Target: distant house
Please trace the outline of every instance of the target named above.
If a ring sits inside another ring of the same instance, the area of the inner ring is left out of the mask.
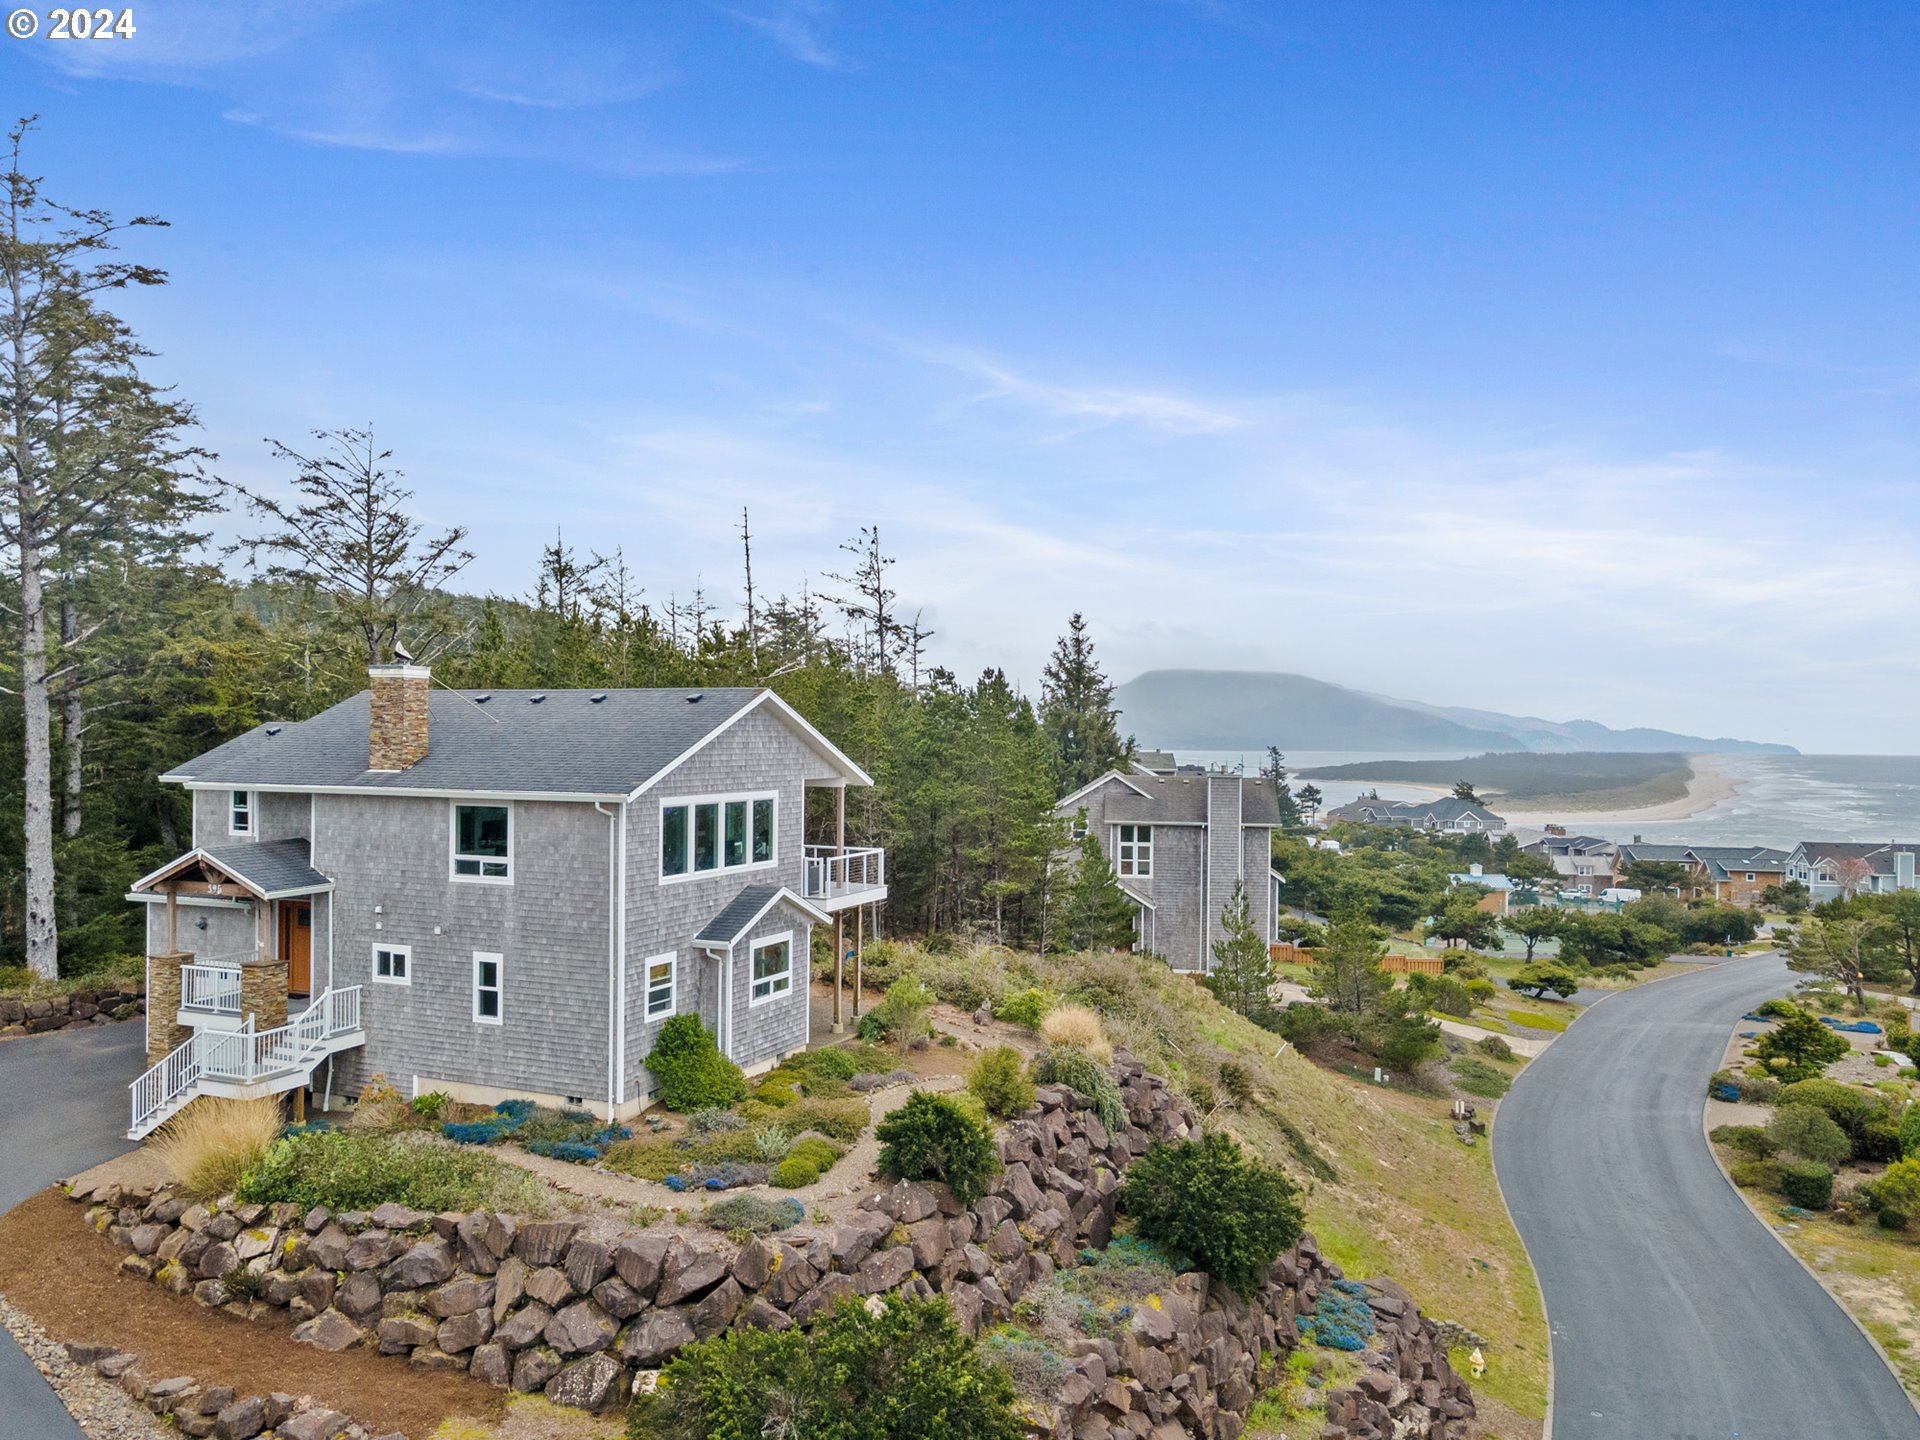
[[[1675,889],[1688,896],[1700,894],[1705,885],[1697,873],[1698,868],[1692,857],[1692,848],[1684,844],[1659,844],[1642,842],[1636,837],[1634,841],[1619,845],[1615,859],[1615,873],[1618,878],[1627,878],[1630,866],[1642,863],[1668,863],[1681,866],[1687,874]]]
[[[1506,821],[1483,806],[1449,796],[1429,800],[1409,801],[1383,801],[1376,792],[1324,813],[1327,822],[1341,821],[1376,826],[1403,826],[1432,833],[1455,835],[1483,834],[1495,839],[1507,831]]]
[[[1503,916],[1509,913],[1511,893],[1518,887],[1506,874],[1485,872],[1481,864],[1475,863],[1466,872],[1450,873],[1448,877],[1449,888],[1468,885],[1484,888],[1488,893],[1479,898],[1476,908],[1487,913]]]
[[[1057,812],[1073,824],[1084,809],[1086,830],[1096,837],[1122,889],[1135,904],[1139,948],[1161,955],[1177,970],[1203,972],[1211,968],[1213,943],[1221,937],[1220,917],[1237,883],[1244,883],[1255,925],[1266,938],[1274,939],[1280,878],[1271,861],[1271,834],[1281,819],[1274,780],[1219,772],[1160,774],[1110,772],[1057,803]]]
[[[1916,856],[1920,845],[1899,842],[1873,843],[1803,841],[1789,855],[1785,863],[1785,877],[1806,885],[1815,904],[1853,893],[1877,893],[1920,888],[1916,883]]]
[[[1602,837],[1583,834],[1568,834],[1561,830],[1550,829],[1536,838],[1522,840],[1522,848],[1526,852],[1552,864],[1560,888],[1595,895],[1617,883],[1616,860],[1618,845]]]
[[[1784,884],[1789,852],[1766,846],[1694,846],[1688,850],[1695,872],[1721,903],[1752,907],[1760,905],[1762,893],[1769,887]]]

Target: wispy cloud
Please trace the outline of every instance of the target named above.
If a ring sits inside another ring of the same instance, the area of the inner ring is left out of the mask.
[[[823,34],[824,23],[830,14],[828,7],[813,0],[788,0],[776,9],[762,12],[725,8],[724,13],[767,37],[792,58],[805,64],[828,70],[848,70],[857,68],[850,59],[830,46]]]
[[[985,386],[962,398],[959,403],[970,406],[1004,401],[1026,408],[1062,425],[1046,437],[1057,442],[1088,431],[1118,425],[1137,425],[1173,434],[1202,435],[1239,429],[1247,423],[1245,416],[1227,404],[1196,399],[1170,390],[1095,383],[1075,383],[1042,379],[972,350],[939,346],[911,345],[904,347],[921,358],[985,382]]]

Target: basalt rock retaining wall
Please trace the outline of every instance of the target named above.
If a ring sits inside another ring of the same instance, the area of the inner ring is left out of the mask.
[[[145,1014],[145,982],[128,981],[112,986],[77,990],[67,994],[29,998],[19,995],[0,995],[0,1041],[82,1025],[100,1025]]]
[[[737,1247],[715,1235],[626,1229],[572,1218],[534,1222],[486,1213],[429,1215],[394,1205],[341,1216],[284,1205],[197,1205],[168,1191],[77,1193],[93,1223],[131,1251],[121,1268],[202,1303],[251,1317],[283,1308],[298,1320],[293,1338],[330,1351],[366,1344],[423,1368],[464,1369],[489,1382],[591,1410],[612,1407],[683,1346],[736,1325],[782,1328],[807,1322],[842,1299],[891,1291],[945,1295],[970,1334],[1010,1318],[1021,1295],[1110,1238],[1120,1174],[1153,1141],[1197,1134],[1195,1114],[1158,1079],[1124,1054],[1113,1065],[1130,1124],[1110,1133],[1075,1092],[1042,1086],[1035,1107],[1001,1131],[1003,1170],[990,1194],[964,1208],[943,1187],[899,1184],[875,1194],[844,1224],[802,1226]],[[1033,1432],[1069,1440],[1237,1440],[1256,1392],[1260,1356],[1277,1357],[1300,1342],[1295,1322],[1341,1274],[1306,1237],[1278,1261],[1258,1294],[1242,1299],[1200,1274],[1183,1275],[1158,1307],[1136,1307],[1124,1338],[1075,1341],[1049,1404],[1028,1416]],[[1326,1440],[1459,1440],[1472,1433],[1473,1401],[1428,1322],[1402,1290],[1382,1281],[1368,1289],[1380,1332],[1355,1385],[1328,1396]]]

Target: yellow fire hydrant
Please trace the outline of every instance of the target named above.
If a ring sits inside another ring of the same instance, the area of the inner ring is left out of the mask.
[[[1481,1379],[1484,1375],[1486,1367],[1485,1357],[1479,1347],[1475,1347],[1471,1352],[1469,1358],[1469,1365],[1472,1377],[1476,1380]]]

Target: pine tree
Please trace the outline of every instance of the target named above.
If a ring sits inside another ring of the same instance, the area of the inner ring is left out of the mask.
[[[1078,951],[1122,949],[1135,941],[1136,903],[1120,888],[1112,867],[1090,829],[1079,842],[1079,852],[1059,906],[1054,942],[1055,949]]]
[[[1374,926],[1358,908],[1347,907],[1334,915],[1328,927],[1326,945],[1316,963],[1310,991],[1315,997],[1327,1000],[1329,1008],[1337,1012],[1366,1016],[1378,1014],[1387,993],[1392,989],[1392,978],[1379,967],[1386,950]]]
[[[1254,922],[1245,885],[1237,881],[1231,896],[1221,915],[1222,935],[1212,946],[1213,968],[1205,981],[1217,1000],[1244,1016],[1256,1018],[1272,1009],[1271,990],[1275,980],[1269,948]]]
[[[1096,661],[1083,614],[1076,612],[1070,618],[1068,633],[1059,639],[1044,670],[1040,717],[1055,750],[1055,793],[1063,795],[1076,791],[1112,769],[1123,765],[1131,753],[1132,743],[1121,739],[1117,727],[1118,713],[1112,707],[1113,685]]]

